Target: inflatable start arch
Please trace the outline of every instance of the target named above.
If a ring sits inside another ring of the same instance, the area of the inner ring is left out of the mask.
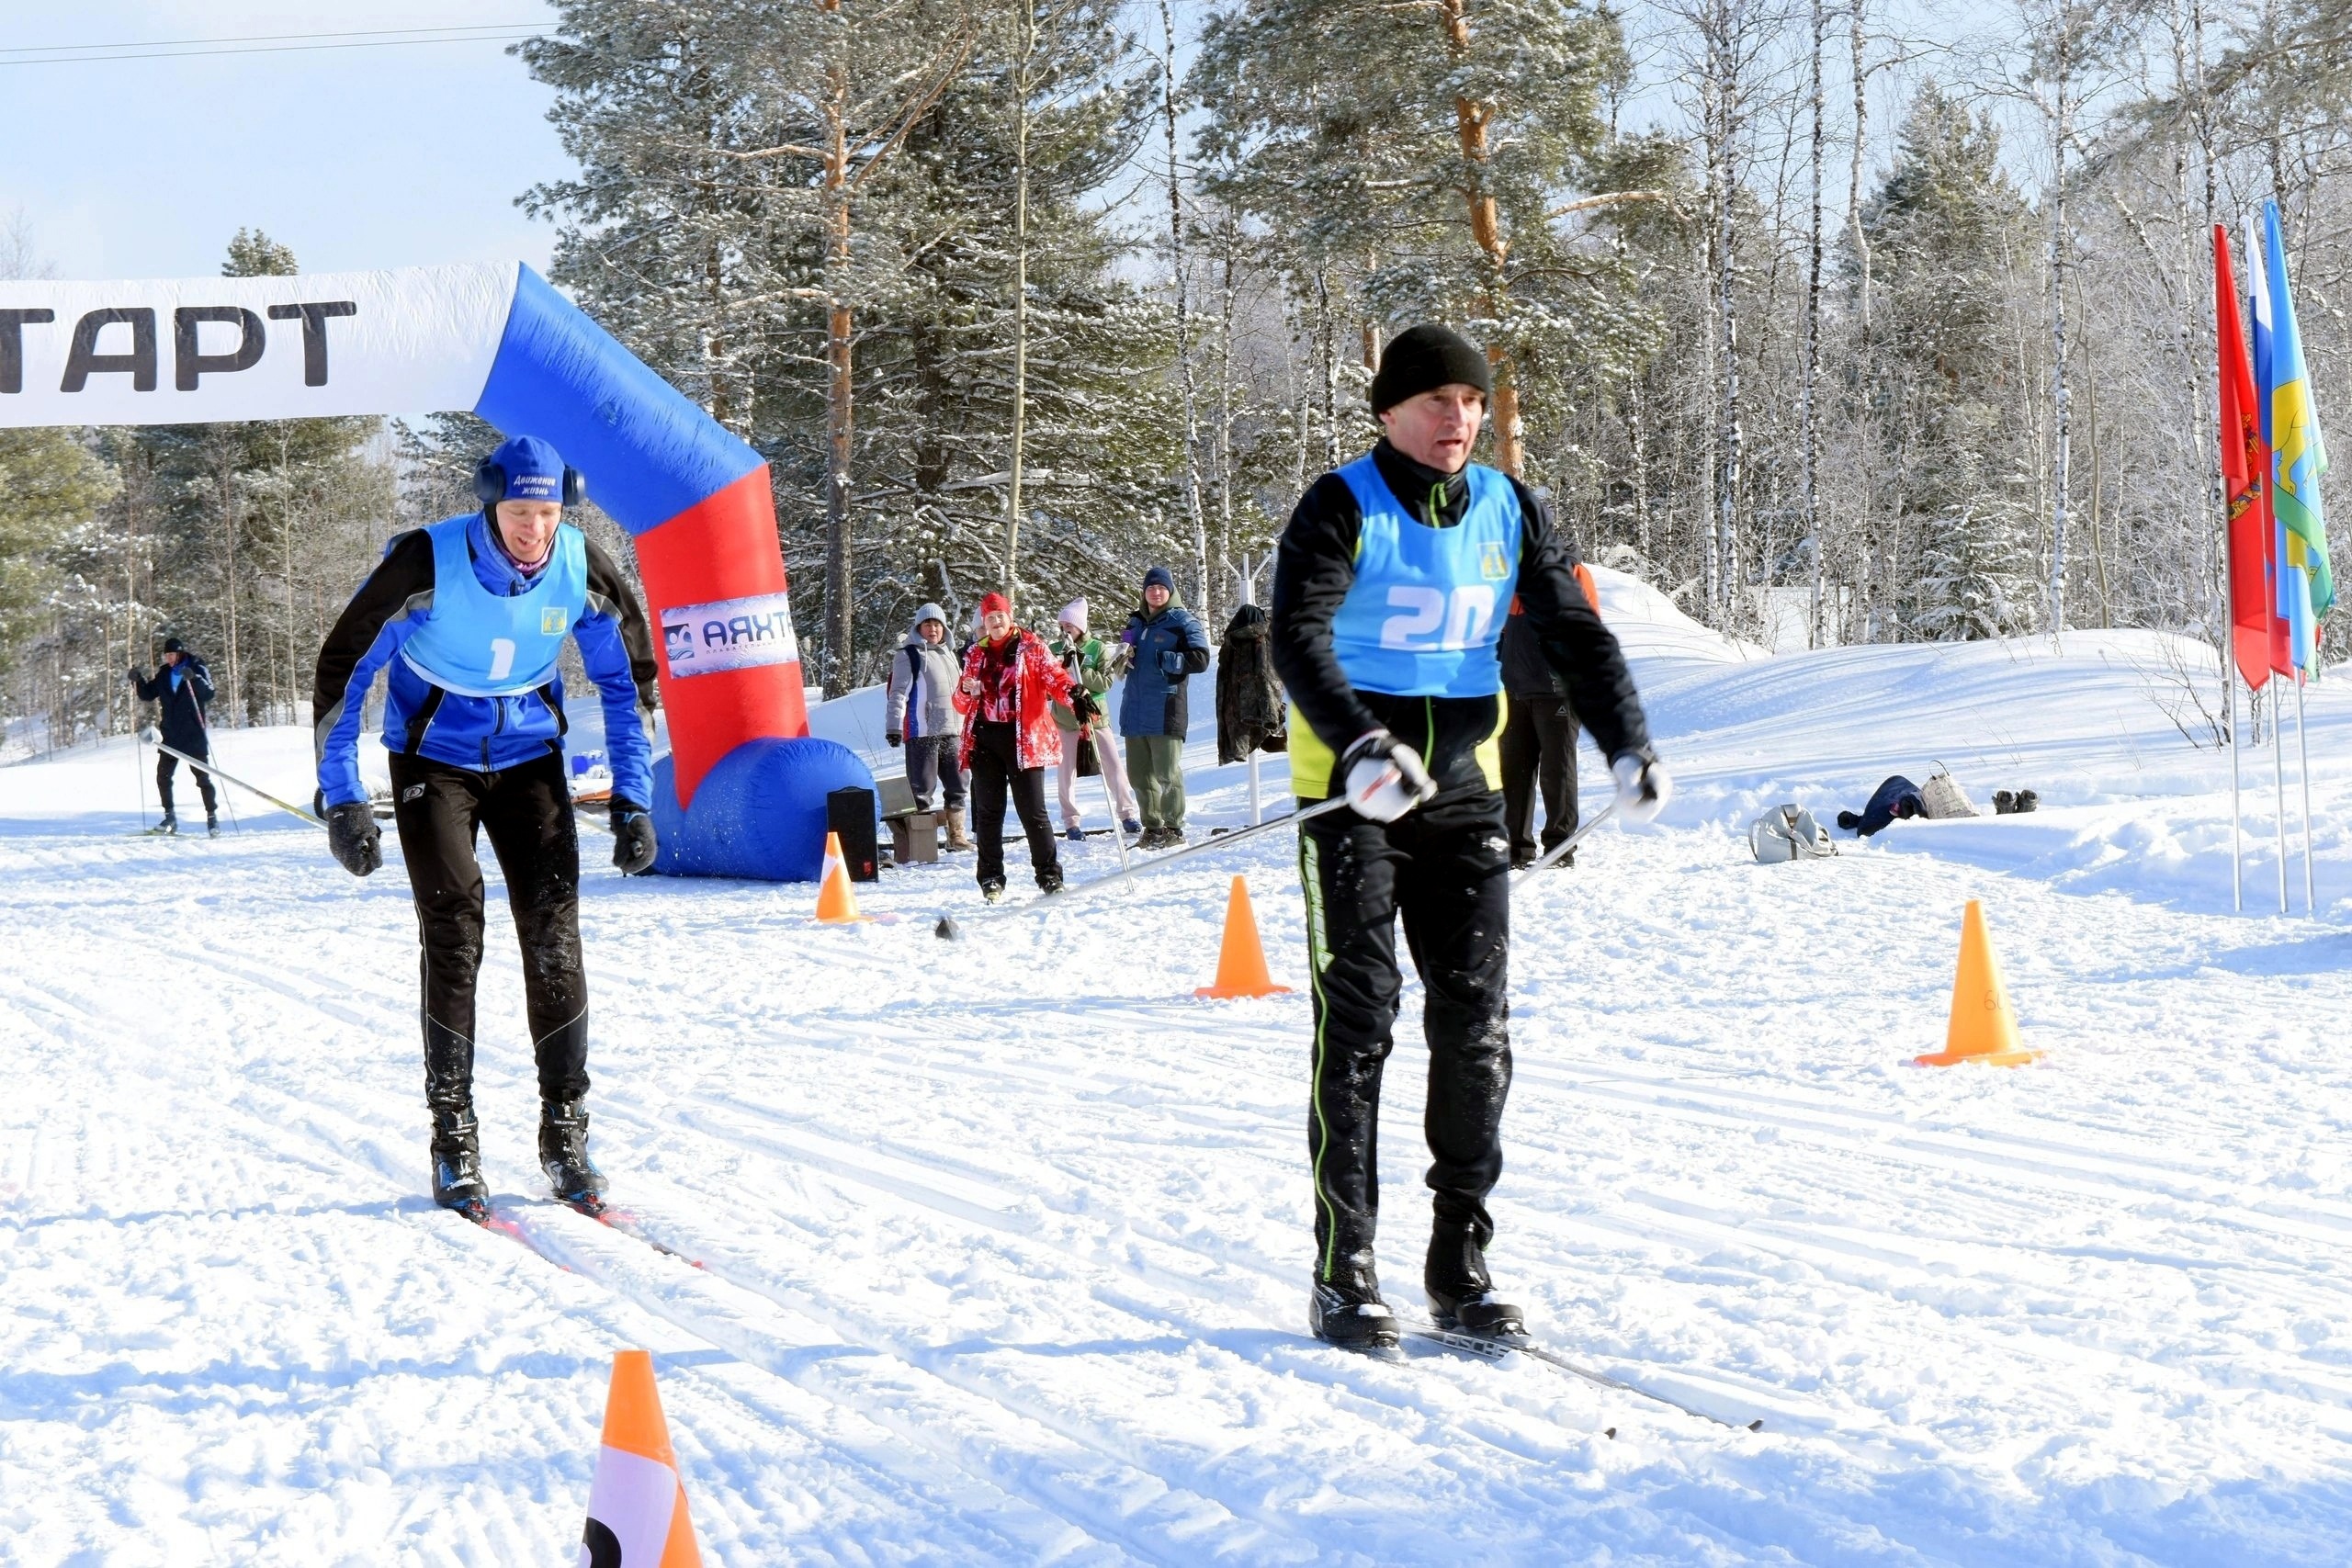
[[[505,433],[545,436],[588,479],[590,496],[633,536],[652,619],[673,753],[655,766],[659,872],[813,881],[820,870],[827,792],[873,783],[867,768],[847,749],[808,737],[801,671],[766,466],[757,454],[660,378],[526,265],[504,264],[367,273],[107,283],[0,283],[0,427],[164,424],[469,410]]]

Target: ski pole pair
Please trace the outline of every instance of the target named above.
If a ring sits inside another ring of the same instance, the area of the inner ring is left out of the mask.
[[[221,770],[215,763],[201,761],[158,740],[155,744],[158,750],[217,778],[248,791],[277,808],[316,827],[323,828],[327,825],[321,818],[259,788]]]

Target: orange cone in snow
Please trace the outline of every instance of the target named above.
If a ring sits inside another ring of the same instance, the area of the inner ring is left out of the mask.
[[[820,923],[854,923],[866,919],[858,910],[837,834],[828,831],[826,839],[826,848],[820,891],[815,918]]]
[[[1969,1061],[1989,1066],[2012,1066],[2040,1059],[2042,1052],[2023,1049],[2013,1010],[1994,953],[1980,903],[1973,898],[1966,905],[1945,1051],[1915,1057],[1915,1066],[1949,1066]]]
[[[1291,988],[1272,983],[1243,875],[1236,874],[1232,881],[1216,984],[1196,989],[1195,996],[1212,998],[1248,998],[1288,993]]]
[[[577,1568],[700,1568],[701,1559],[658,1394],[649,1351],[623,1350],[615,1355],[599,1454]]]

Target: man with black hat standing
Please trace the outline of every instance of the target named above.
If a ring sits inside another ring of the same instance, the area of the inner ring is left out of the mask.
[[[155,833],[176,834],[173,781],[179,762],[173,750],[199,761],[209,761],[207,709],[216,692],[204,662],[187,652],[181,637],[167,637],[161,661],[152,680],[134,666],[128,672],[140,700],[159,703],[159,737],[171,750],[159,752],[155,775],[163,814]],[[191,764],[191,771],[205,808],[208,835],[218,836],[216,793],[209,772]]]
[[[1272,662],[1292,700],[1292,781],[1302,806],[1343,794],[1352,807],[1301,825],[1300,863],[1307,907],[1316,1036],[1309,1128],[1317,1248],[1309,1320],[1317,1336],[1347,1348],[1394,1356],[1400,1332],[1378,1289],[1374,1257],[1378,1098],[1401,988],[1394,931],[1398,919],[1426,992],[1423,1024],[1431,1058],[1426,1116],[1435,1219],[1422,1281],[1440,1326],[1504,1340],[1524,1334],[1522,1314],[1495,1293],[1484,1256],[1494,1232],[1485,1201],[1501,1174],[1499,1124],[1510,1077],[1507,997],[1509,860],[1496,748],[1501,683],[1496,640],[1515,593],[1571,705],[1612,765],[1621,816],[1652,819],[1668,793],[1623,653],[1577,588],[1573,547],[1536,496],[1517,479],[1469,461],[1492,390],[1487,356],[1443,326],[1408,329],[1387,346],[1370,392],[1385,436],[1372,452],[1313,483],[1281,537],[1271,614]]]
[[[605,1179],[587,1154],[587,1001],[578,922],[578,841],[563,754],[563,693],[557,660],[564,637],[572,637],[601,698],[613,780],[614,864],[629,874],[653,863],[650,739],[638,710],[655,676],[646,617],[625,576],[562,513],[583,497],[584,484],[547,441],[522,435],[499,446],[475,474],[481,510],[397,536],[321,649],[314,690],[319,782],[334,856],[354,875],[369,875],[383,858],[356,756],[363,705],[378,670],[389,671],[382,729],[395,796],[394,814],[419,919],[425,1065],[435,1201],[480,1221],[489,1214],[472,1098],[476,978],[483,942],[483,884],[474,845],[486,832],[503,870],[522,952],[526,998],[542,1101],[539,1159],[557,1198],[592,1213],[601,1210]]]

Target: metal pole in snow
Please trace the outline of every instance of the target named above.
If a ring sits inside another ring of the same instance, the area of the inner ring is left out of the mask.
[[[2272,693],[2270,725],[2272,742],[2276,802],[2274,818],[2278,866],[2278,888],[2279,914],[2289,913],[2287,872],[2288,853],[2286,832],[2286,797],[2284,793],[2282,750],[2279,734],[2282,705],[2277,701],[2276,672],[2271,677]]]
[[[2316,917],[2315,888],[2312,857],[2308,750],[2301,675],[2299,670],[2296,681],[2297,711],[2302,820],[2303,856],[2307,917]]]
[[[2242,859],[2242,826],[2240,792],[2239,739],[2236,699],[2238,678],[2231,650],[2224,649],[2229,697],[2229,724],[2228,739],[2232,764],[2233,882],[2233,909],[2243,913]]]

